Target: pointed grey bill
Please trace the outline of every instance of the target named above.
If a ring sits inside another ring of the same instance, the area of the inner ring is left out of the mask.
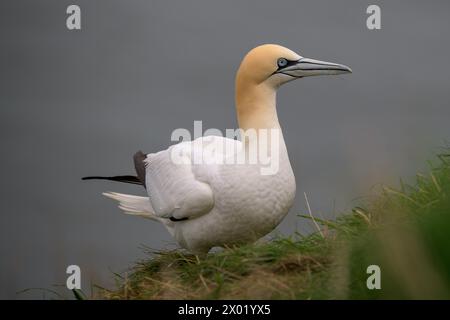
[[[327,75],[335,75],[348,73],[352,73],[352,69],[347,66],[340,64],[307,58],[301,58],[294,64],[292,64],[287,67],[279,69],[276,73],[279,73],[287,75],[298,78],[310,76]]]

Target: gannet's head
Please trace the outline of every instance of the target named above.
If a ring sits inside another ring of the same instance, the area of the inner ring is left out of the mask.
[[[276,88],[282,84],[297,79],[310,76],[325,75],[333,75],[353,72],[350,68],[344,65],[328,62],[305,58],[290,50],[279,45],[271,44],[264,44],[253,49],[244,57],[237,74],[237,81],[240,85],[253,83],[257,85],[265,83]]]

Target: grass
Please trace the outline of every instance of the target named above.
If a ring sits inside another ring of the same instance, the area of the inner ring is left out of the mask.
[[[103,289],[98,292],[96,297],[106,299],[450,299],[450,152],[446,149],[430,166],[430,173],[426,175],[418,174],[414,185],[401,184],[399,189],[384,187],[374,199],[333,221],[314,219],[321,231],[307,236],[296,233],[288,237],[277,237],[271,241],[234,248],[228,248],[201,258],[179,250],[158,252],[149,252],[153,256],[136,264],[129,274],[118,276],[118,289],[111,291]],[[368,290],[366,283],[368,277],[367,270],[368,265],[379,265],[381,272],[381,290]],[[312,215],[300,215],[298,219],[312,219]]]

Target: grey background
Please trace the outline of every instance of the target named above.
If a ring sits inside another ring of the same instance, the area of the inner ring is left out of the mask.
[[[276,232],[290,233],[297,229],[305,233],[312,231],[310,223],[295,216],[305,210],[302,192],[307,192],[314,211],[324,217],[333,217],[357,203],[356,197],[370,195],[379,183],[396,185],[400,176],[409,177],[426,168],[425,162],[450,136],[449,116],[450,47],[448,40],[450,3],[446,1],[267,1],[110,1],[9,1],[0,2],[0,143],[1,149],[0,298],[41,298],[45,295],[39,290],[16,294],[26,288],[50,288],[65,283],[67,264],[78,264],[82,269],[83,289],[89,293],[91,283],[113,288],[113,272],[123,272],[144,255],[141,244],[156,248],[174,248],[174,244],[162,226],[147,220],[122,215],[113,202],[99,195],[106,190],[143,194],[139,187],[103,182],[82,182],[79,177],[92,174],[108,175],[133,173],[131,155],[137,150],[156,151],[169,146],[171,131],[176,128],[192,128],[194,120],[204,120],[204,128],[236,128],[234,105],[234,75],[241,59],[252,47],[265,43],[280,43],[308,57],[343,63],[353,67],[353,75],[298,80],[282,88],[278,96],[278,108],[298,186],[296,204]],[[82,11],[82,31],[68,31],[65,26],[66,7],[72,3],[80,4]],[[377,3],[382,7],[382,31],[368,31],[365,25],[367,5]],[[67,290],[57,289],[70,298]]]

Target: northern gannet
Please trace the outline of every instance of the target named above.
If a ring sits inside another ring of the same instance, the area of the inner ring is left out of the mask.
[[[104,195],[118,201],[120,207],[125,213],[143,217],[161,222],[180,245],[194,253],[206,253],[213,247],[231,246],[255,241],[272,231],[287,214],[293,203],[296,190],[296,183],[277,116],[276,103],[276,91],[283,84],[293,80],[309,76],[351,73],[351,69],[344,65],[305,58],[280,45],[266,44],[252,49],[242,60],[236,76],[235,99],[238,123],[243,132],[253,130],[258,133],[268,130],[278,130],[279,134],[268,140],[268,151],[273,151],[276,145],[277,170],[269,174],[262,174],[263,163],[246,161],[242,164],[226,160],[249,150],[249,146],[254,142],[259,143],[260,135],[244,135],[238,140],[217,136],[207,136],[198,138],[192,141],[183,141],[157,153],[144,154],[140,152],[135,154],[134,159],[137,176],[87,177],[82,179],[92,179],[97,178],[139,184],[146,188],[149,197],[143,197],[112,192],[103,193]],[[193,160],[194,155],[202,154],[203,162],[198,163]],[[232,156],[222,150],[235,150]],[[174,161],[175,153],[180,161]]]

